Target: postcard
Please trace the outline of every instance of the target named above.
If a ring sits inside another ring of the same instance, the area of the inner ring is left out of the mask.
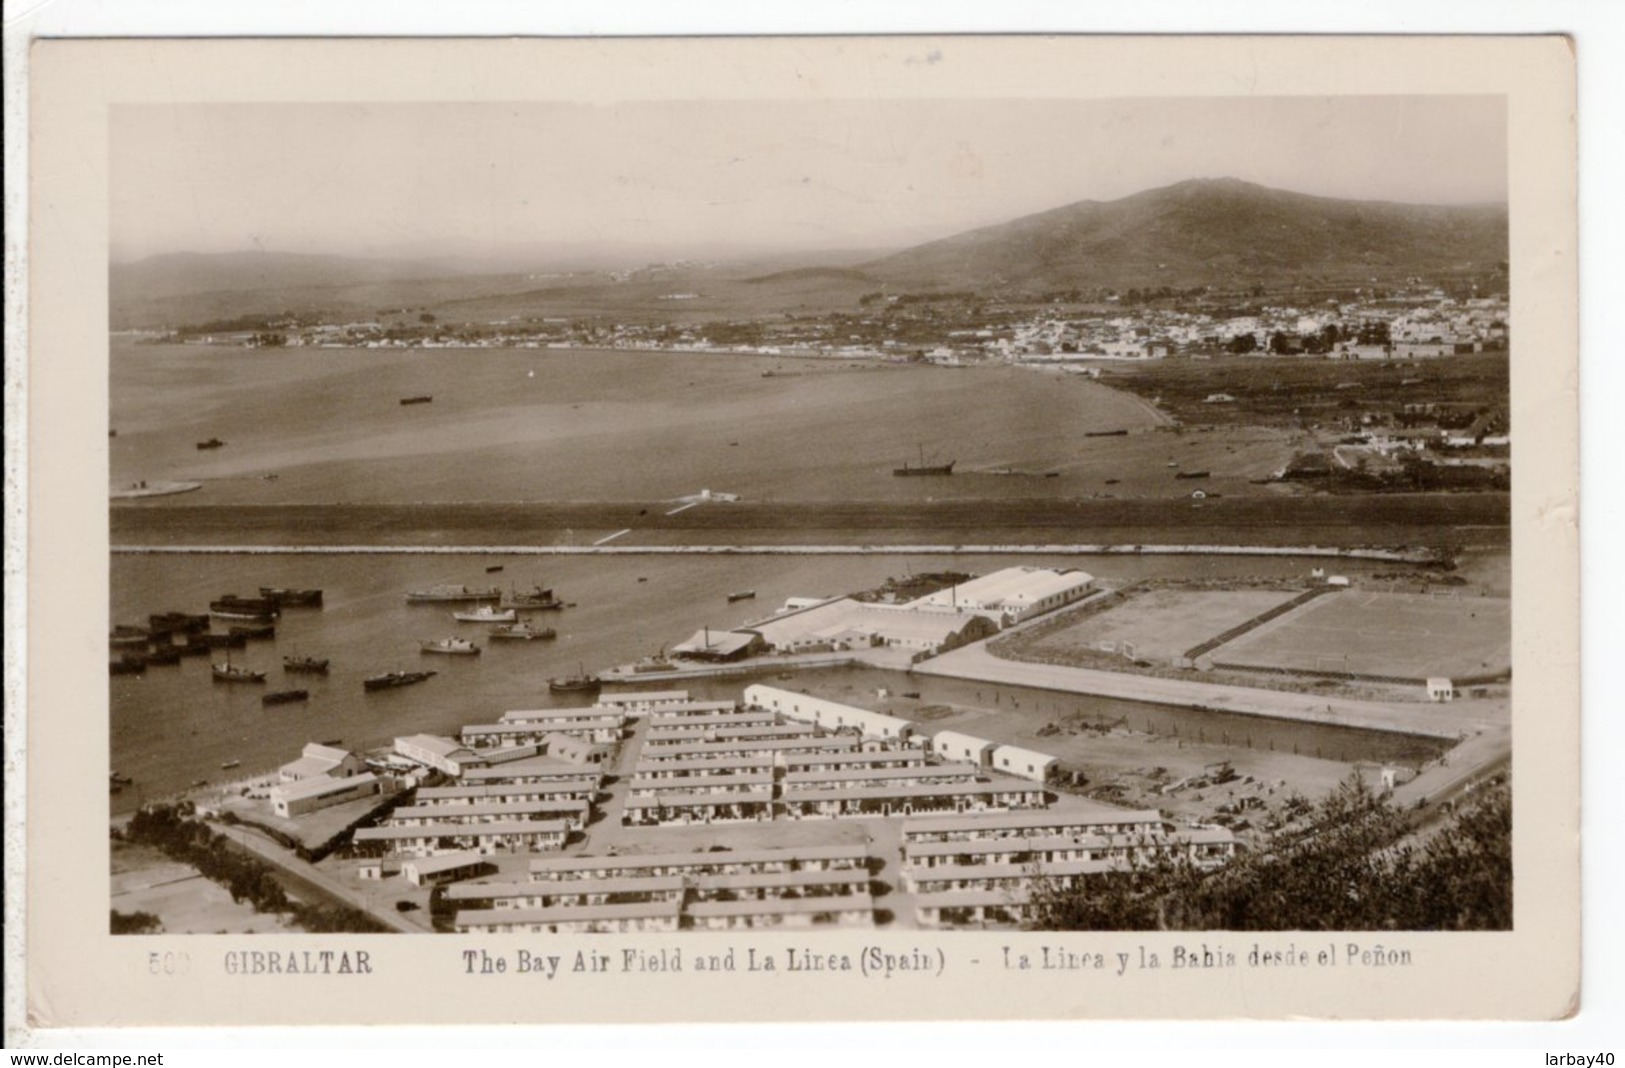
[[[28,1010],[36,1027],[986,1019],[1561,1019],[1580,1003],[1574,55],[1563,38],[835,37],[551,40],[40,40],[32,46],[28,272],[26,701],[8,711],[8,742],[24,765]]]

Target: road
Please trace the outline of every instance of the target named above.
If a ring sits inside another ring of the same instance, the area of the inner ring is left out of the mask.
[[[212,824],[216,830],[268,863],[290,878],[296,884],[301,883],[334,900],[367,913],[379,922],[394,931],[405,933],[424,933],[426,928],[410,922],[400,914],[373,907],[330,876],[254,832],[239,826]],[[289,888],[298,892],[298,886]]]

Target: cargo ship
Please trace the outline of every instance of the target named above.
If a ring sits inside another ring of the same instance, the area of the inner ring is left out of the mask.
[[[583,693],[596,693],[601,689],[602,681],[598,676],[586,674],[583,669],[575,675],[563,678],[551,678],[548,682],[550,692],[560,694]]]
[[[329,659],[304,656],[285,656],[283,660],[284,672],[327,675],[329,667]]]
[[[323,603],[323,590],[317,589],[259,587],[260,597],[276,604],[280,607],[321,607]]]

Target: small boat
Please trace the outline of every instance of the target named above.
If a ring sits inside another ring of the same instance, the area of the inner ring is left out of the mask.
[[[135,780],[131,777],[123,774],[114,768],[110,773],[110,781],[115,784],[120,785],[131,785]]]
[[[207,655],[212,649],[206,642],[197,641],[194,637],[174,647],[175,651],[179,656],[186,657]]]
[[[209,780],[205,779],[199,779],[193,781],[190,785],[189,789],[198,789],[209,785]]]
[[[487,623],[514,623],[517,618],[516,612],[513,608],[500,609],[486,603],[470,610],[455,611],[451,614],[457,622]]]
[[[370,677],[364,680],[364,690],[369,692],[407,686],[422,682],[435,675],[434,671],[409,672],[405,671],[393,671]]]
[[[526,621],[522,621],[506,626],[499,626],[490,631],[489,637],[494,640],[551,640],[556,638],[556,631],[551,628],[538,629],[533,627]]]
[[[920,461],[918,465],[912,466],[905,461],[903,467],[893,469],[894,476],[902,477],[923,476],[950,476],[957,461],[950,461],[946,464],[940,465],[928,465],[924,463],[923,445],[920,452]]]
[[[257,623],[249,625],[233,625],[229,627],[229,633],[234,635],[241,634],[244,638],[255,639],[263,639],[274,638],[276,630],[275,625],[271,623]]]
[[[126,654],[119,659],[110,661],[110,675],[140,675],[145,673],[146,667],[146,662],[144,657]]]
[[[223,447],[226,443],[220,439],[212,437],[195,445],[198,450],[208,450],[217,449]]]
[[[584,670],[579,670],[576,675],[563,678],[550,678],[548,682],[550,692],[563,694],[576,693],[595,693],[601,689],[602,681],[598,676],[585,674]]]
[[[228,660],[224,663],[213,663],[211,667],[213,680],[217,682],[234,683],[256,683],[263,684],[266,679],[266,673],[232,666]]]
[[[1175,479],[1205,479],[1210,476],[1210,472],[1203,470],[1185,471],[1176,472]]]
[[[317,589],[259,587],[260,598],[273,602],[280,607],[321,607],[323,603],[323,590]]]
[[[448,637],[443,639],[423,641],[419,642],[420,652],[451,655],[479,655],[481,651],[479,646],[469,640],[456,637]]]
[[[329,659],[304,656],[284,656],[283,665],[285,671],[291,673],[299,673],[327,675],[329,667]]]
[[[448,603],[471,602],[500,600],[502,595],[498,587],[470,587],[463,585],[439,584],[423,590],[409,591],[406,595],[407,603]]]
[[[247,640],[246,635],[230,633],[226,634],[211,633],[195,634],[194,639],[205,648],[215,648],[238,649],[246,648]]]
[[[726,600],[730,603],[738,602],[755,598],[756,594],[755,590],[746,590],[729,594]]]
[[[310,693],[304,689],[295,689],[268,693],[262,696],[262,706],[269,706],[306,701]]]
[[[505,609],[550,610],[563,609],[564,603],[555,596],[553,589],[536,586],[529,591],[523,593],[511,589],[508,595],[501,598],[500,606]]]
[[[400,398],[399,404],[403,406],[432,403],[433,398],[432,395],[416,395],[407,397]]]
[[[240,759],[235,759],[224,762],[222,762],[220,766],[222,770],[228,770],[239,767],[242,762]]]
[[[492,565],[485,568],[487,574],[502,572],[504,569],[504,565]]]

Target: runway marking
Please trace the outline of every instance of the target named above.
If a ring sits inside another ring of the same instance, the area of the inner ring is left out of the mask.
[[[603,545],[613,540],[631,532],[631,528],[627,528],[606,536],[593,543],[596,546]]]
[[[684,511],[695,506],[701,502],[697,501],[691,501],[665,513],[666,516],[672,516]]]

